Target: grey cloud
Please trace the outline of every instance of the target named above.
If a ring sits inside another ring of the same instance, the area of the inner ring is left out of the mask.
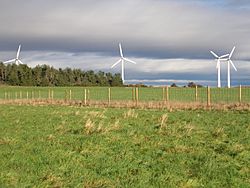
[[[248,0],[227,0],[226,2],[229,6],[233,6],[240,7],[241,8],[246,9],[250,8],[250,1]]]
[[[15,45],[20,42],[24,44],[24,50],[46,50],[70,52],[98,52],[115,56],[118,42],[123,42],[127,49],[126,54],[138,57],[161,58],[211,58],[208,50],[213,49],[219,53],[224,53],[231,49],[233,45],[237,45],[237,58],[250,59],[250,54],[248,53],[250,49],[250,20],[248,19],[250,12],[237,10],[229,11],[216,7],[206,6],[206,3],[195,3],[195,1],[172,1],[168,0],[164,1],[158,0],[110,0],[106,1],[80,0],[70,1],[62,0],[59,2],[55,0],[40,0],[36,1],[32,0],[21,1],[13,0],[2,0],[0,4],[0,21],[3,25],[0,29],[0,50],[10,50]],[[235,2],[231,0],[231,5]],[[246,3],[242,1],[242,6]]]

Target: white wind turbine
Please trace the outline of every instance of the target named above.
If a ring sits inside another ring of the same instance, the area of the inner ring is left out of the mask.
[[[228,68],[228,88],[232,87],[231,86],[230,79],[231,79],[230,74],[230,63],[236,72],[237,70],[232,60],[231,59],[232,56],[234,52],[235,48],[235,46],[234,46],[228,58],[226,59]]]
[[[224,61],[228,59],[224,59],[230,55],[228,54],[224,54],[226,55],[219,56],[215,53],[212,51],[210,51],[213,55],[214,56],[216,61],[217,61],[217,65],[216,66],[218,73],[218,88],[221,88],[221,66],[220,65],[221,61]]]
[[[120,57],[120,58],[116,63],[111,66],[112,69],[114,67],[121,62],[122,70],[122,82],[124,83],[125,82],[124,75],[124,63],[125,61],[135,64],[137,63],[133,61],[124,57],[123,54],[122,47],[120,43],[119,42]]]
[[[17,52],[16,58],[14,59],[9,60],[2,63],[12,63],[13,62],[18,65],[20,64],[24,64],[23,63],[19,58],[20,53],[21,49],[21,45],[19,45]]]

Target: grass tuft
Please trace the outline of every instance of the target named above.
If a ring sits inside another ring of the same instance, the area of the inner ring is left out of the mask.
[[[88,114],[89,117],[94,118],[99,118],[104,119],[107,117],[103,114],[105,114],[105,111],[99,112],[101,111],[90,111]]]
[[[89,135],[94,133],[96,129],[95,126],[95,125],[93,121],[90,120],[92,119],[88,119],[85,124],[84,129],[85,127],[85,133]]]
[[[212,133],[213,136],[216,137],[220,137],[224,135],[224,128],[222,127],[217,127],[219,128],[215,128]]]
[[[138,117],[138,113],[136,113],[134,109],[129,109],[128,111],[124,112],[124,118],[137,118]]]
[[[51,187],[55,188],[59,188],[63,186],[63,184],[61,178],[56,176],[52,174],[49,174],[45,176],[42,178],[43,183],[44,182]]]
[[[160,120],[160,130],[165,129],[166,129],[168,117],[168,116],[167,112],[166,114],[164,114],[161,116],[159,122]]]
[[[0,145],[9,145],[14,143],[15,141],[13,139],[6,137],[8,138],[4,137],[2,138],[0,138]]]
[[[80,111],[76,111],[75,114],[77,117],[80,113]]]
[[[191,133],[195,130],[195,126],[192,124],[186,124],[188,125],[184,125],[186,126],[184,127],[186,131],[185,135],[190,136],[191,136]]]

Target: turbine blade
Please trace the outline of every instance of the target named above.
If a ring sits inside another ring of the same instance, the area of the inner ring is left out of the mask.
[[[19,58],[21,47],[21,45],[19,45],[17,53],[17,60]]]
[[[134,64],[138,64],[137,63],[129,59],[125,58],[122,58],[126,61]]]
[[[226,54],[221,56],[218,58],[222,59],[229,56],[229,54]]]
[[[227,58],[219,58],[221,62],[222,61],[227,61],[229,59]]]
[[[20,64],[25,64],[20,60],[18,60],[19,65]]]
[[[229,58],[230,60],[234,52],[235,48],[235,46],[234,46],[229,56]]]
[[[118,60],[118,61],[111,66],[111,68],[115,67],[117,64],[121,62],[121,59]]]
[[[219,58],[219,56],[215,53],[212,51],[210,51],[211,55],[212,53],[214,57]]]
[[[230,62],[231,66],[232,65],[235,70],[236,72],[237,70],[237,69],[233,63],[231,59]]]
[[[123,53],[121,43],[119,43],[120,56],[123,57]]]
[[[16,59],[12,59],[4,62],[2,63],[8,63],[15,62]]]

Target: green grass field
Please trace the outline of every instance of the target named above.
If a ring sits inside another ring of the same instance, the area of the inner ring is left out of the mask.
[[[30,98],[39,98],[45,99],[49,97],[49,91],[53,91],[53,95],[54,99],[62,99],[69,98],[69,94],[71,89],[71,98],[74,100],[83,100],[84,96],[84,89],[89,90],[89,96],[90,100],[101,101],[108,101],[108,88],[104,87],[90,87],[86,88],[82,87],[55,87],[51,88],[47,87],[8,87],[2,86],[0,89],[0,99],[7,99],[24,98],[22,99]],[[194,101],[205,103],[207,100],[207,88],[198,88],[197,93],[197,99],[195,88],[169,88],[169,100],[175,102],[196,102]],[[235,103],[239,102],[239,88],[233,88],[229,89],[225,88],[211,88],[211,103]],[[166,91],[163,92],[163,88],[139,88],[139,101],[160,101],[166,99]],[[124,87],[112,87],[111,90],[111,100],[115,100],[117,101],[121,100],[125,101],[132,100],[132,88]],[[250,88],[242,88],[241,93],[241,102],[246,103],[250,103]]]
[[[0,187],[249,187],[250,183],[250,111],[175,111],[120,109],[85,108],[75,107],[45,106],[26,106],[0,105]]]

